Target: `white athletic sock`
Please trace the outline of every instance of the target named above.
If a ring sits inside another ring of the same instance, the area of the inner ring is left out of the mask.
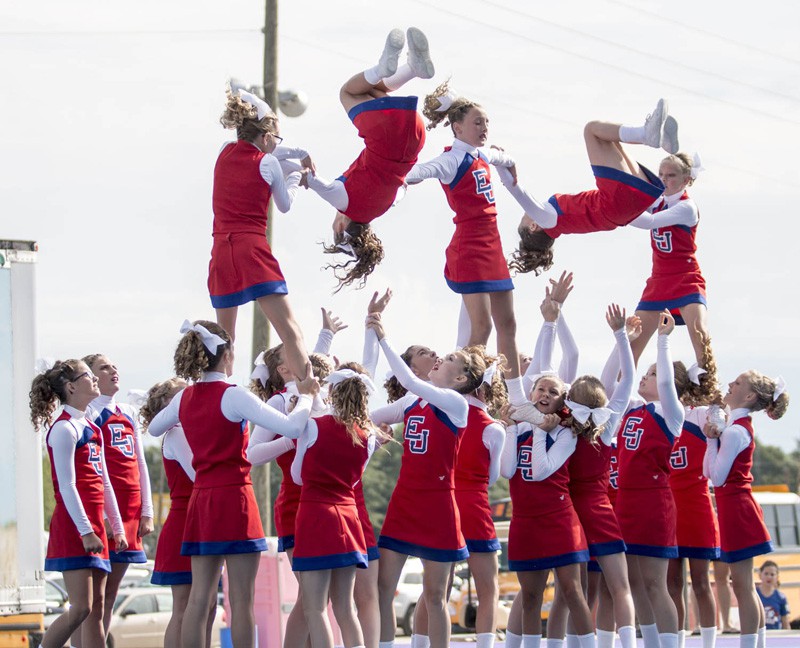
[[[521,648],[522,642],[522,635],[516,634],[512,632],[507,630],[505,637],[505,648]]]
[[[660,648],[678,648],[678,633],[659,633]]]
[[[598,628],[597,631],[597,648],[614,648],[615,637],[615,633],[612,631],[603,630]]]
[[[396,643],[392,640],[393,641],[380,641],[379,644],[379,648],[394,648],[394,643]]]
[[[383,79],[384,85],[390,90],[396,90],[415,77],[415,73],[407,63],[397,67],[396,73],[387,78]]]
[[[624,626],[617,629],[617,631],[620,637],[620,641],[622,648],[636,648],[636,631],[634,626]]]
[[[740,642],[739,644],[740,648],[757,648],[758,634],[740,634]]]
[[[581,648],[580,639],[579,635],[570,634],[566,634],[566,648]]]
[[[540,648],[541,644],[542,634],[536,635],[522,634],[522,648]]]
[[[659,648],[659,635],[656,624],[656,623],[644,625],[640,624],[640,628],[642,635],[644,648]]]
[[[629,126],[621,125],[619,129],[619,138],[621,142],[628,143],[633,143],[640,144],[644,142],[645,138],[645,130],[644,126]]]
[[[506,379],[506,383],[507,387],[509,400],[512,405],[517,406],[525,404],[527,401],[523,390],[521,377],[510,379]]]
[[[686,641],[687,631],[683,629],[681,629],[678,633],[678,648],[685,648]]]
[[[579,644],[580,648],[596,648],[596,639],[594,633],[587,634],[578,636]]]
[[[495,639],[495,633],[490,632],[488,633],[478,633],[476,639],[476,648],[493,648]]]
[[[758,638],[757,643],[757,648],[766,648],[766,628],[767,627],[763,626],[758,629],[757,636]]]
[[[716,625],[712,627],[706,627],[708,628],[701,627],[700,630],[702,642],[702,648],[715,648],[716,644],[716,640],[717,630]]]
[[[377,65],[364,71],[363,73],[366,81],[372,85],[375,85],[383,79],[395,74],[397,70],[397,61],[405,43],[405,35],[400,29],[393,29],[387,37],[384,49]]]
[[[546,648],[563,648],[564,644],[564,639],[547,637],[546,642]]]

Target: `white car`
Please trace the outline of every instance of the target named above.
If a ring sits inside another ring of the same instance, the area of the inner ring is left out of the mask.
[[[398,627],[402,629],[405,634],[410,636],[413,631],[413,620],[416,604],[422,593],[423,567],[421,560],[415,557],[409,557],[406,562],[401,574],[394,597],[394,608]]]
[[[108,648],[164,648],[164,634],[172,613],[172,593],[169,587],[152,586],[144,588],[128,588],[120,590],[114,605],[107,641]],[[211,648],[219,648],[221,644],[220,631],[223,626],[221,608],[217,608],[217,612],[212,632]]]

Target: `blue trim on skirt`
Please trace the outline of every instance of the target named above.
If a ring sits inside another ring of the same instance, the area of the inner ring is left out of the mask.
[[[469,555],[467,546],[454,550],[438,549],[426,547],[402,541],[384,535],[380,535],[378,542],[378,547],[385,548],[403,554],[437,562],[456,562],[467,559]]]

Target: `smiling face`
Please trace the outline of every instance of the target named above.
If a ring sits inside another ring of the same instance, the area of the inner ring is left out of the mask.
[[[750,385],[749,378],[747,373],[742,373],[735,380],[729,383],[727,393],[723,396],[723,401],[731,410],[739,408],[745,408],[750,409],[757,399],[757,395]]]
[[[429,380],[429,375],[435,364],[438,358],[436,353],[432,350],[424,346],[414,345],[408,349],[407,354],[409,358],[408,364],[413,373],[419,378],[425,380]]]
[[[638,392],[641,397],[647,401],[655,401],[659,400],[656,371],[656,365],[652,364],[648,369],[640,381]]]
[[[462,121],[453,123],[452,125],[455,136],[460,140],[472,146],[477,147],[485,145],[488,135],[488,128],[489,120],[485,111],[481,108],[477,106],[473,106],[466,114]]]
[[[97,378],[99,390],[102,395],[109,396],[114,396],[119,390],[119,375],[116,367],[105,355],[99,355],[92,363],[91,370]]]
[[[564,384],[561,380],[554,376],[550,376],[538,378],[531,392],[530,397],[531,402],[535,405],[538,410],[545,414],[555,413],[564,406],[565,388]]]

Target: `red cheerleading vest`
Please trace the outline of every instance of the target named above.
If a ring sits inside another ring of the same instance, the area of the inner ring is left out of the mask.
[[[619,486],[619,474],[618,451],[618,446],[616,442],[610,446],[609,467],[608,495],[613,507],[615,504]]]
[[[706,438],[699,426],[691,422],[685,421],[682,433],[676,440],[670,457],[670,464],[669,485],[674,490],[698,489],[703,492],[708,492],[708,480],[703,474],[703,462],[707,446]]]
[[[609,488],[609,474],[613,447],[605,445],[599,438],[594,444],[590,442],[583,436],[578,436],[575,449],[568,462],[568,466],[571,492],[587,491],[606,493]]]
[[[266,235],[267,211],[271,194],[271,187],[260,174],[260,163],[265,154],[250,142],[239,140],[237,142],[228,144],[220,153],[215,166],[212,202],[214,215],[213,230],[214,236],[232,233],[248,233]]]
[[[88,425],[79,433],[75,449],[74,462],[76,481],[76,487],[79,497],[85,508],[87,503],[104,503],[103,469],[102,465],[103,443],[102,435],[99,428],[87,420]],[[56,504],[64,508],[63,499],[61,495],[56,472],[52,449],[47,442],[47,446],[51,467],[51,473]],[[55,421],[70,421],[71,417],[68,412],[64,411]]]
[[[738,454],[734,461],[724,484],[714,488],[716,497],[725,496],[743,492],[752,492],[751,484],[753,480],[751,471],[755,446],[754,436],[751,417],[747,416],[733,421],[732,425],[738,425],[744,428],[748,433],[750,437],[750,444]]]
[[[162,457],[163,464],[170,496],[170,510],[186,510],[193,490],[194,484],[178,461]]]
[[[454,490],[454,475],[458,452],[463,430],[456,427],[444,411],[428,403],[422,406],[422,399],[418,398],[405,412],[403,443],[404,451],[396,488],[402,486],[415,490]]]
[[[308,448],[303,459],[301,474],[303,484],[300,498],[301,502],[322,502],[330,504],[349,504],[355,506],[354,486],[360,480],[368,455],[366,435],[362,430],[359,435],[363,445],[354,444],[343,423],[339,422],[331,415],[314,419],[318,429],[318,437],[314,444]]]
[[[467,425],[462,436],[457,456],[454,478],[455,488],[460,491],[488,491],[490,454],[483,442],[483,431],[495,421],[487,412],[480,407],[473,405],[469,406]]]
[[[650,403],[631,410],[623,419],[618,436],[619,489],[669,488],[670,458],[675,438],[669,430],[663,418],[655,412],[655,405]]]
[[[441,183],[449,205],[456,215],[452,221],[457,224],[474,219],[496,219],[497,213],[493,188],[491,183],[489,163],[479,151],[478,157],[474,157],[469,153],[465,153],[464,157],[458,168],[455,178],[449,184]],[[453,147],[446,147],[444,151],[450,151]]]
[[[245,421],[231,422],[223,414],[221,408],[221,400],[225,390],[234,386],[224,381],[198,382],[188,387],[182,392],[179,410],[179,417],[188,443],[193,453],[192,465],[196,472],[195,488],[205,488],[234,485],[251,484],[250,471],[251,465],[246,458],[246,451],[249,435]]]
[[[697,248],[695,241],[697,226],[674,225],[650,230],[652,254],[652,275],[678,275],[688,273],[700,272],[700,268],[695,255]],[[666,202],[662,201],[653,213],[657,213],[666,208]],[[690,199],[685,191],[680,198],[681,201]]]
[[[509,490],[513,505],[513,516],[531,517],[573,507],[569,492],[569,460],[546,479],[539,481],[532,480],[533,440],[533,432],[529,431],[517,437],[517,468],[513,476],[509,481]],[[552,438],[548,433],[547,438],[547,449],[553,444]]]
[[[136,430],[134,422],[116,406],[114,412],[104,408],[94,423],[102,430],[105,458],[111,484],[115,491],[139,491],[141,487],[139,466],[136,451]]]

